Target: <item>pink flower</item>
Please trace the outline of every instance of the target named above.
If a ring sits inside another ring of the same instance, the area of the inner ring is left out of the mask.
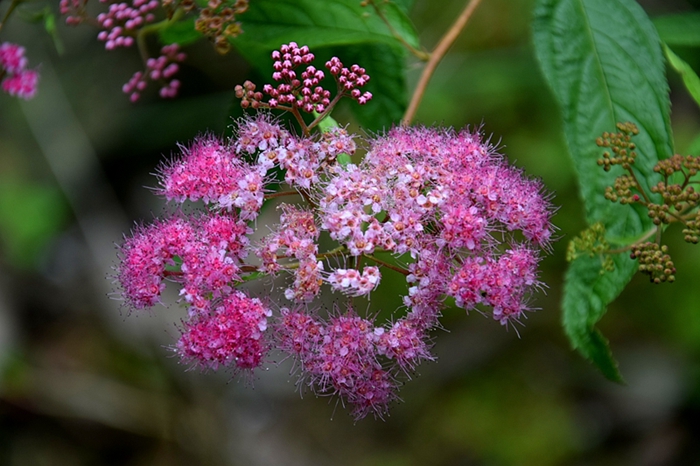
[[[28,100],[34,97],[37,91],[38,86],[39,74],[37,70],[23,70],[16,74],[10,75],[3,80],[1,85],[3,90],[10,95],[19,97]]]
[[[4,68],[7,73],[13,74],[17,74],[25,70],[28,60],[24,55],[25,53],[25,48],[16,44],[8,42],[0,43],[0,68]]]
[[[28,100],[34,97],[37,91],[38,86],[39,74],[38,70],[30,70],[26,69],[28,61],[24,55],[25,51],[24,47],[9,42],[0,43],[0,77],[4,77],[1,84],[2,90],[12,96],[16,96]]]
[[[230,141],[211,135],[197,137],[175,160],[161,168],[160,193],[173,202],[204,201],[206,213],[179,216],[137,229],[122,247],[119,277],[126,301],[135,309],[157,304],[166,278],[176,282],[190,312],[176,349],[183,359],[206,368],[229,367],[249,369],[259,366],[270,344],[262,338],[271,311],[236,288],[249,278],[265,275],[280,280],[269,288],[273,297],[289,301],[274,324],[275,346],[295,359],[300,382],[317,394],[336,396],[349,405],[355,418],[385,415],[401,383],[421,362],[432,361],[430,332],[440,325],[439,319],[449,297],[467,311],[490,306],[493,318],[505,326],[523,317],[532,294],[543,286],[536,275],[541,251],[548,249],[552,233],[550,201],[540,182],[529,178],[512,166],[476,131],[433,128],[396,128],[366,141],[366,154],[359,164],[338,164],[338,154],[353,154],[357,144],[345,129],[337,128],[318,136],[294,135],[266,112],[236,121]],[[404,313],[377,327],[372,319],[358,315],[349,304],[345,312],[334,308],[321,318],[316,299],[326,289],[369,299],[385,275],[398,272],[405,280]],[[323,73],[309,64],[314,55],[292,42],[272,54],[280,84],[263,88],[286,105],[320,97]],[[331,59],[326,68],[359,101],[363,96],[357,88],[367,81],[364,70],[356,65],[346,69],[338,59]],[[279,203],[279,225],[261,228],[252,247],[249,237],[267,198]],[[271,194],[265,188],[275,182],[283,187]],[[246,92],[254,92],[254,86],[247,83]]]
[[[259,299],[249,297],[241,291],[227,296],[218,304],[214,304],[208,312],[196,316],[184,324],[182,334],[175,349],[185,363],[194,363],[205,369],[216,369],[220,366],[249,370],[260,366],[269,348],[264,336],[267,326],[267,320],[271,315],[271,311],[264,306]]]

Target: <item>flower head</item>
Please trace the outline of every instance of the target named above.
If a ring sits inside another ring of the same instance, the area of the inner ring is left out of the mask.
[[[0,43],[0,77],[2,90],[10,95],[22,98],[28,100],[34,97],[37,91],[39,78],[39,74],[38,70],[34,70],[26,69],[28,61],[25,55],[25,51],[24,47],[9,42]]]
[[[264,306],[259,299],[249,297],[241,292],[235,292],[222,299],[220,303],[212,303],[212,308],[207,312],[196,316],[183,324],[182,334],[176,345],[175,349],[185,363],[193,363],[205,369],[216,369],[221,366],[233,368],[250,370],[260,366],[269,347],[264,337],[271,311]]]

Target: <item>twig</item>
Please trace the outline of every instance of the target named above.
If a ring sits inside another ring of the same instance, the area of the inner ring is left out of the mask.
[[[410,272],[407,270],[398,266],[391,264],[382,260],[371,255],[364,254],[362,257],[364,257],[381,265],[395,271],[404,275],[409,275]]]
[[[294,190],[290,190],[288,191],[283,191],[267,194],[264,197],[265,200],[267,200],[275,198],[287,196],[300,195],[299,191]]]
[[[423,71],[401,123],[404,126],[409,125],[413,119],[423,96],[428,83],[438,65],[467,23],[481,0],[471,0],[451,27],[440,40],[432,53]]]
[[[0,30],[1,30],[13,11],[19,4],[23,0],[13,0],[5,14],[0,22]]]

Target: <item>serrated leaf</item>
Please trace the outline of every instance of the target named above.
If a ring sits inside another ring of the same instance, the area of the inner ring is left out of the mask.
[[[668,59],[670,64],[680,75],[687,90],[698,105],[700,105],[700,79],[690,65],[683,60],[677,55],[664,43],[664,51]]]
[[[573,348],[578,350],[582,355],[593,362],[608,379],[620,382],[622,378],[605,339],[595,326],[605,313],[607,304],[613,301],[636,272],[637,264],[624,255],[615,255],[613,259],[615,266],[615,273],[601,273],[601,258],[583,256],[572,262],[566,274],[563,301],[563,326]]]
[[[658,180],[653,168],[656,162],[673,154],[670,121],[670,104],[659,37],[652,23],[635,0],[537,0],[533,22],[535,48],[542,70],[556,97],[562,112],[567,143],[578,177],[588,223],[603,222],[608,233],[607,239],[611,244],[626,245],[653,227],[644,210],[612,203],[604,199],[605,186],[611,186],[621,171],[605,172],[595,164],[601,153],[594,141],[605,131],[615,131],[616,122],[633,121],[641,131],[635,139],[638,155],[635,165],[640,183],[646,189]],[[600,263],[594,268],[588,259],[582,258],[572,263],[567,274],[563,300],[565,328],[572,345],[597,365],[606,376],[615,380],[619,375],[602,335],[596,333],[595,325],[605,312],[607,305],[625,288],[637,266],[629,257],[619,255],[614,258],[616,265],[615,270],[593,280],[591,272],[600,273]]]
[[[700,46],[700,12],[689,12],[687,13],[666,15],[654,18],[653,22],[661,39],[667,44],[671,45],[688,46]]]
[[[408,13],[412,7],[415,2],[414,0],[394,0],[390,2],[387,3],[392,3],[397,5],[404,13],[408,14]]]
[[[282,44],[294,41],[312,48],[371,43],[382,43],[393,45],[398,43],[389,28],[373,10],[361,6],[358,0],[259,0],[250,3],[249,10],[239,18],[243,25],[244,33],[231,40],[238,50],[252,63],[257,66],[269,66],[271,51],[277,49]],[[385,16],[399,34],[412,46],[419,47],[419,41],[413,25],[401,7],[392,2],[382,6]]]

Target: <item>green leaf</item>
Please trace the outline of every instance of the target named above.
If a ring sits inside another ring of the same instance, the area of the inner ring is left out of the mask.
[[[372,10],[361,6],[358,0],[260,0],[250,3],[249,10],[240,17],[245,32],[231,41],[250,62],[259,67],[267,67],[271,64],[270,53],[281,45],[293,41],[311,48],[372,43],[398,44],[388,27]],[[419,47],[419,41],[413,25],[402,8],[393,3],[382,6],[385,15],[396,31],[412,46]]]
[[[637,264],[624,255],[615,255],[613,259],[615,266],[615,273],[601,273],[601,258],[583,256],[572,262],[566,274],[565,283],[563,325],[573,347],[598,367],[608,379],[621,382],[622,378],[617,369],[617,364],[613,358],[606,340],[595,326],[605,313],[607,304],[615,299],[637,270]]]
[[[700,105],[700,79],[693,69],[683,60],[678,56],[664,43],[664,51],[668,59],[671,66],[680,74],[685,86],[697,104]]]
[[[339,128],[340,126],[338,122],[329,115],[327,115],[318,123],[318,127],[321,132],[325,133],[329,131],[334,128]],[[313,114],[314,118],[318,118],[320,114],[314,110]]]
[[[162,43],[167,44],[171,44],[176,43],[182,46],[187,45],[196,41],[203,37],[203,35],[195,29],[195,19],[191,17],[183,20],[172,22],[165,27],[158,30],[159,37]]]
[[[666,15],[654,18],[653,22],[661,39],[667,44],[671,45],[688,46],[700,46],[700,12],[689,12],[687,13]]]
[[[654,226],[643,209],[615,204],[604,199],[604,190],[622,173],[620,168],[605,172],[595,164],[602,152],[594,141],[605,131],[615,131],[616,122],[633,121],[641,130],[635,140],[639,154],[635,165],[640,183],[646,190],[658,180],[653,168],[656,162],[673,154],[670,120],[670,104],[659,37],[652,23],[635,0],[537,0],[533,22],[535,48],[542,70],[556,97],[562,112],[566,140],[578,177],[588,223],[603,222],[608,233],[607,240],[614,245],[627,245]],[[625,255],[617,255],[615,259],[615,270],[599,277],[601,263],[584,257],[572,263],[567,274],[563,301],[565,330],[573,346],[600,368],[606,377],[616,380],[620,378],[606,342],[594,326],[606,311],[606,307],[625,288],[638,264]]]
[[[404,13],[408,14],[410,10],[415,2],[414,0],[395,0],[386,3],[390,3],[394,4],[400,8]]]
[[[407,86],[405,80],[405,59],[407,52],[401,47],[382,44],[368,44],[361,47],[346,47],[334,50],[344,63],[357,63],[366,69],[371,79],[363,90],[368,90],[373,94],[373,98],[366,105],[360,105],[354,101],[347,99],[351,112],[365,131],[381,131],[387,129],[399,122],[407,106]]]
[[[690,144],[688,147],[687,152],[690,155],[700,155],[700,135],[698,135]]]

